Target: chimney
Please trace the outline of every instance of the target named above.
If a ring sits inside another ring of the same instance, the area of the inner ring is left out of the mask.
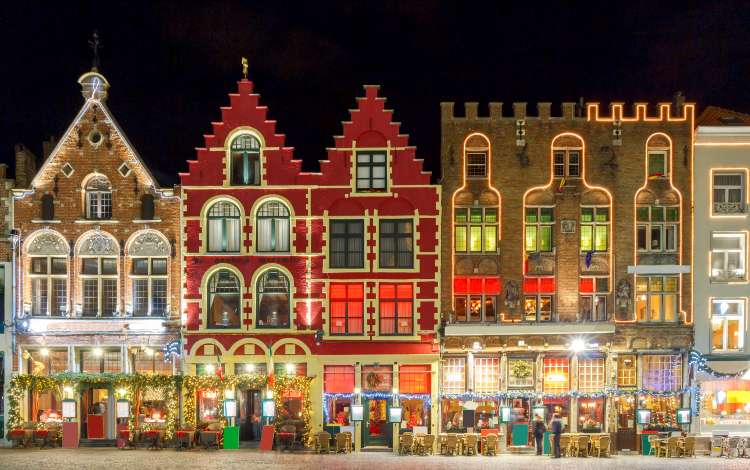
[[[682,91],[678,91],[673,95],[672,110],[673,108],[672,116],[678,116],[682,115],[684,103],[685,103],[685,98]]]
[[[6,164],[0,164],[0,180],[6,179],[7,175],[7,171],[8,165]]]
[[[15,173],[15,177],[16,181],[15,186],[19,188],[27,188],[36,172],[36,158],[33,153],[22,144],[15,144],[15,162],[16,166]]]

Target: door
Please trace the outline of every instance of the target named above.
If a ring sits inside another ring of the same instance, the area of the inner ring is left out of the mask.
[[[363,402],[367,420],[362,423],[363,443],[364,446],[381,446],[392,447],[392,424],[388,422],[388,410],[391,404],[391,399],[367,399]]]
[[[616,445],[618,450],[629,450],[634,451],[637,449],[636,444],[636,432],[634,398],[631,396],[626,397],[625,396],[617,398],[617,443]]]
[[[245,390],[240,393],[239,412],[240,441],[259,441],[261,436],[261,398],[260,391],[256,390]]]
[[[82,424],[81,436],[88,439],[104,439],[108,437],[109,423],[108,417],[110,409],[110,397],[109,390],[105,388],[89,388],[82,392],[81,408]]]

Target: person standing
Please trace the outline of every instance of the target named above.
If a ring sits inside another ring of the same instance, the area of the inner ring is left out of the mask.
[[[553,433],[554,449],[554,453],[553,458],[561,458],[560,440],[563,426],[562,427],[562,422],[558,413],[554,413],[551,423],[551,432]]]
[[[543,451],[543,440],[546,429],[545,423],[540,415],[536,415],[533,425],[533,434],[535,439],[536,451],[536,455],[542,455]]]

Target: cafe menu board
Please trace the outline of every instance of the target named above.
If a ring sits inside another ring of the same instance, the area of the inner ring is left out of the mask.
[[[504,406],[500,407],[500,421],[503,423],[509,423],[511,420],[511,407],[507,406]]]
[[[677,410],[677,424],[690,424],[692,420],[692,410],[689,408],[681,408]]]
[[[647,409],[637,409],[636,413],[637,419],[637,424],[642,425],[650,424],[652,414],[651,410]]]

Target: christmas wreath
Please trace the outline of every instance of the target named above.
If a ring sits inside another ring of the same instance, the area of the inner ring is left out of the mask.
[[[526,361],[515,361],[511,367],[511,373],[515,378],[520,379],[524,379],[529,377],[532,373],[532,366]]]

